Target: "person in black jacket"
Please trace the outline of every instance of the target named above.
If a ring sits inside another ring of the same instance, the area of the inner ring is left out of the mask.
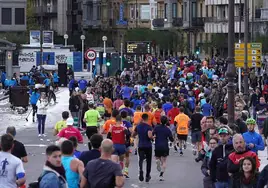
[[[214,183],[216,188],[228,188],[229,182],[230,181],[229,176],[227,170],[227,166],[228,158],[229,154],[233,151],[233,145],[229,143],[228,142],[230,138],[230,134],[228,129],[226,128],[221,128],[218,133],[220,138],[221,145],[218,146],[212,153],[212,155],[210,163],[209,162],[210,174],[211,178]]]
[[[238,175],[233,179],[232,184],[230,187],[231,188],[257,188],[258,178],[259,180],[259,174],[257,171],[255,160],[251,157],[246,157],[240,161],[240,170]]]
[[[78,95],[78,91],[76,91],[72,93],[72,95],[69,100],[69,109],[73,118],[79,118],[80,102],[79,96]]]
[[[264,188],[266,185],[268,188],[268,165],[266,165],[262,171],[261,171],[258,182],[257,187],[258,188]]]
[[[206,188],[213,188],[215,187],[210,176],[209,163],[211,159],[212,153],[214,150],[218,145],[218,139],[216,138],[210,138],[209,143],[209,150],[206,152],[205,157],[203,160],[202,167],[201,165],[201,170],[203,174],[205,177],[203,179],[203,187]]]

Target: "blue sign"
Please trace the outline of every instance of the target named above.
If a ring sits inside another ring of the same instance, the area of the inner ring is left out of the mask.
[[[119,15],[119,19],[116,24],[119,25],[127,25],[127,21],[124,20],[124,4],[122,3],[121,2],[120,7],[119,12],[120,10]]]

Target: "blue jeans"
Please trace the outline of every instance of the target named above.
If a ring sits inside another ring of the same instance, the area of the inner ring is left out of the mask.
[[[215,182],[215,188],[228,188],[229,183],[227,182]]]
[[[40,134],[44,134],[45,124],[46,119],[46,115],[38,114],[37,114],[38,128],[38,133]]]

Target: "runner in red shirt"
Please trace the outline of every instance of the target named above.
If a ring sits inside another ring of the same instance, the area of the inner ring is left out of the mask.
[[[116,119],[116,124],[111,126],[111,127],[108,134],[108,138],[111,138],[112,142],[113,140],[114,152],[111,158],[112,158],[113,161],[117,163],[120,161],[120,164],[123,170],[123,166],[124,156],[126,152],[126,144],[125,146],[126,141],[126,137],[127,131],[126,127],[124,127],[121,116],[117,114]]]
[[[78,129],[74,127],[73,126],[74,121],[73,118],[68,118],[66,121],[67,128],[62,129],[58,135],[59,138],[64,138],[68,139],[73,136],[76,137],[79,143],[83,143],[83,137]]]
[[[170,110],[169,110],[167,115],[170,121],[170,129],[172,133],[174,140],[173,144],[174,146],[174,150],[177,151],[176,140],[176,127],[174,125],[174,120],[175,118],[180,112],[179,108],[177,107],[177,103],[175,100],[173,103],[173,108]],[[170,146],[172,146],[172,143],[170,143]]]
[[[161,123],[161,116],[165,116],[165,112],[162,108],[162,103],[158,103],[158,108],[154,113],[154,115],[157,125],[160,125]]]

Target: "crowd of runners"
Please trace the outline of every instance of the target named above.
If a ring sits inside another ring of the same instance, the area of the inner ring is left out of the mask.
[[[82,78],[78,81],[73,78],[70,79],[69,88],[70,93],[69,108],[62,112],[62,120],[56,123],[53,134],[57,137],[57,142],[46,149],[47,160],[42,173],[36,182],[30,184],[31,187],[51,188],[76,187],[104,188],[124,186],[125,178],[135,178],[136,174],[129,174],[129,168],[131,164],[131,158],[138,156],[138,181],[151,182],[151,167],[154,155],[157,169],[159,173],[159,181],[164,181],[165,173],[168,169],[167,160],[170,152],[178,152],[180,156],[185,155],[185,149],[190,146],[196,159],[192,162],[200,166],[200,175],[204,175],[203,182],[203,188],[262,188],[268,185],[268,165],[261,172],[259,168],[261,162],[258,157],[258,152],[265,149],[268,133],[268,120],[265,113],[268,109],[267,99],[268,95],[268,80],[265,71],[252,69],[250,73],[250,100],[246,102],[238,92],[235,98],[235,126],[229,127],[227,117],[227,82],[224,75],[226,69],[225,65],[216,61],[180,60],[169,59],[163,62],[145,62],[141,65],[135,64],[134,68],[125,70],[113,77],[97,77],[91,83]],[[14,139],[16,132],[14,127],[9,127],[6,134],[1,137],[1,148],[0,157],[2,168],[0,175],[0,187],[10,188],[24,185],[26,180],[22,162],[28,162],[26,151],[22,144]],[[47,111],[45,95],[41,95],[41,100],[38,100],[36,113],[39,117],[38,124],[38,137],[45,136],[45,122]],[[88,151],[81,152],[77,149],[80,143],[88,142]],[[142,168],[145,161],[147,168]],[[187,139],[192,145],[187,144]],[[83,137],[83,133],[88,138]]]

